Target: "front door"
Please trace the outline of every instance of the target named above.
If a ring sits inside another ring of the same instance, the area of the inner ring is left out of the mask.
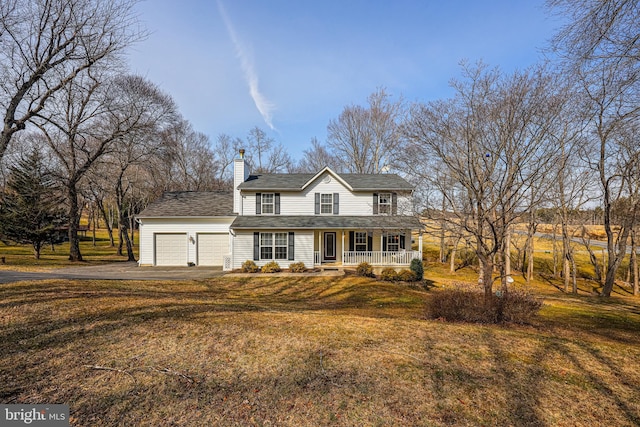
[[[324,232],[324,260],[331,261],[336,261],[336,232]]]

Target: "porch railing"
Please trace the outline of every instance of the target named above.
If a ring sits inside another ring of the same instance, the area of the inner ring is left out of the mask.
[[[320,265],[321,263],[321,252],[319,251],[314,251],[314,265]]]
[[[372,265],[409,265],[413,258],[420,259],[420,251],[383,252],[381,251],[348,251],[343,253],[343,265],[357,265],[363,262],[366,262]]]

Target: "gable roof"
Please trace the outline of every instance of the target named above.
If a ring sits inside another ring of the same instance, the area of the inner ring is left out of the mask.
[[[283,190],[300,191],[304,189],[325,172],[329,173],[346,186],[353,191],[365,191],[390,190],[409,191],[413,190],[413,186],[397,174],[338,174],[334,172],[329,168],[325,168],[316,174],[304,173],[280,174],[260,174],[250,175],[248,179],[239,185],[237,189],[246,190]]]
[[[158,199],[137,215],[138,218],[151,217],[201,217],[224,216],[236,216],[233,212],[233,193],[229,191],[182,191],[178,192],[166,192]]]

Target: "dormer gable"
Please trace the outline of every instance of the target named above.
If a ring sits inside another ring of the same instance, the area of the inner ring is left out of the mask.
[[[312,177],[303,185],[301,189],[303,191],[316,182],[320,179],[326,179],[327,176],[331,177],[337,181],[350,191],[354,191],[353,187],[347,182],[338,174],[328,167],[325,167],[320,171]]]

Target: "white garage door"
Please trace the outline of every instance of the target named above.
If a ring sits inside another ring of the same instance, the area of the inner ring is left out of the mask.
[[[159,266],[187,266],[187,235],[184,233],[175,233],[173,234],[155,234],[155,264]]]
[[[198,244],[197,248],[198,254],[198,265],[205,266],[223,266],[223,256],[228,254],[229,250],[229,235],[220,233],[216,234],[210,233],[199,233],[197,237]]]

